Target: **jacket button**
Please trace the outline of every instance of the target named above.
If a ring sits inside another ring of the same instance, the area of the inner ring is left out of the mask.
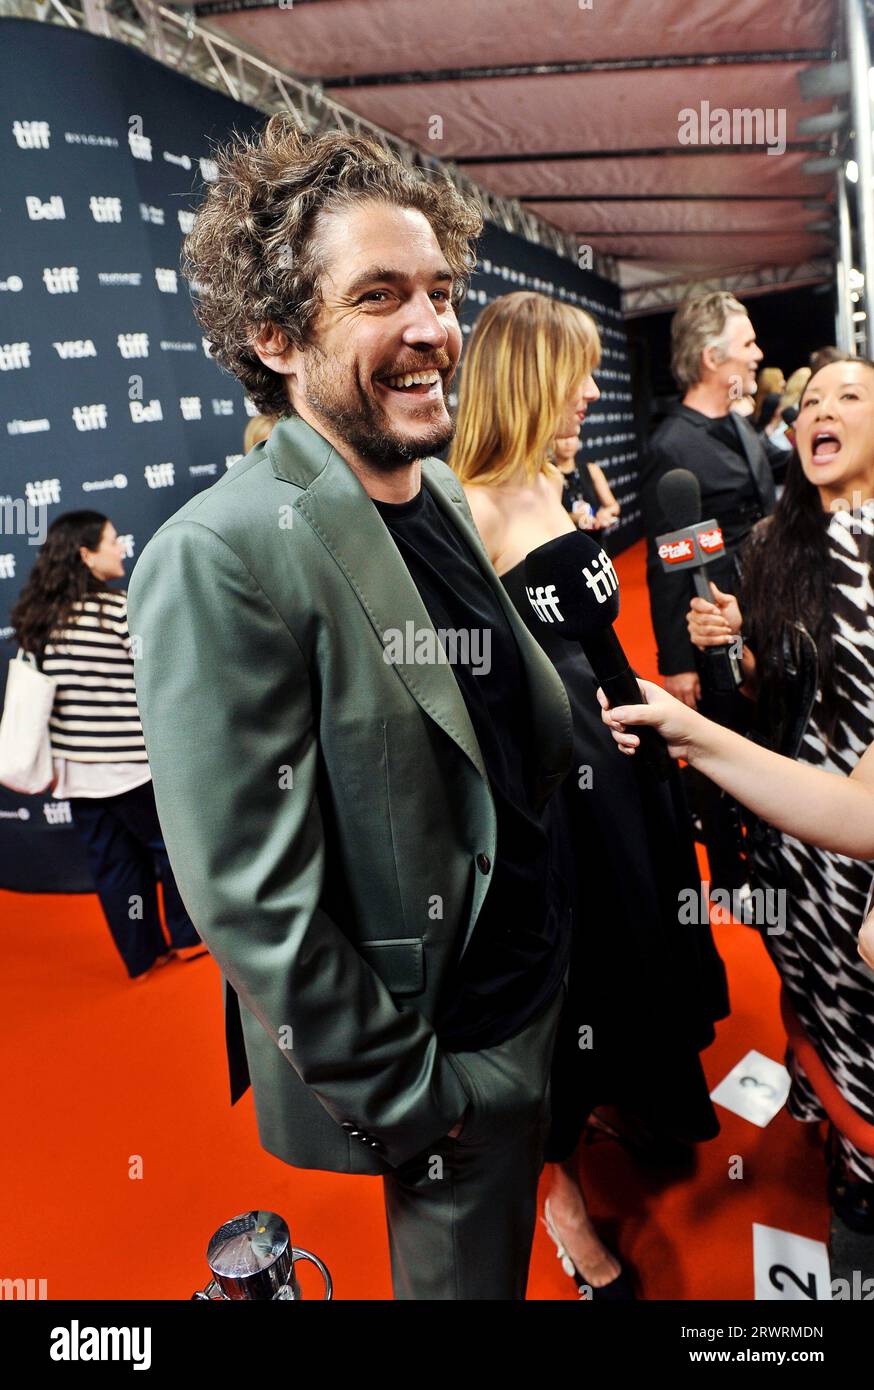
[[[485,853],[479,853],[476,858],[476,863],[478,868],[483,874],[487,874],[490,870],[491,866],[491,860]]]
[[[341,1126],[344,1130],[349,1131],[354,1131],[354,1126],[353,1122],[347,1121],[342,1121]]]
[[[377,1152],[382,1152],[383,1146],[381,1142],[375,1139],[371,1139],[369,1142],[372,1149]]]

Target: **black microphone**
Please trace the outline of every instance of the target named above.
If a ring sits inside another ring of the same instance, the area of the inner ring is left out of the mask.
[[[526,593],[537,618],[561,636],[580,643],[610,706],[646,703],[613,627],[619,613],[619,585],[615,569],[607,553],[584,531],[562,535],[532,550],[525,558]],[[659,779],[664,780],[670,772],[671,762],[665,745],[654,729],[641,727],[638,732],[642,757]]]
[[[690,470],[679,468],[665,473],[657,485],[658,501],[663,517],[671,519],[676,529],[656,537],[657,550],[664,571],[689,570],[697,596],[712,604],[713,599],[705,567],[726,554],[721,528],[714,518],[701,521],[701,495],[699,479]],[[734,692],[743,682],[743,674],[737,657],[727,645],[701,651],[702,679],[711,691]]]

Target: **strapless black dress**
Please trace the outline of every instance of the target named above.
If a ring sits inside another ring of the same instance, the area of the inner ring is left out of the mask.
[[[591,1109],[599,1105],[617,1105],[638,1117],[657,1133],[689,1142],[713,1138],[720,1130],[698,1054],[714,1040],[714,1023],[729,1013],[726,974],[708,923],[690,926],[679,923],[679,893],[699,886],[700,876],[681,781],[674,768],[668,781],[659,784],[640,761],[621,755],[603,721],[596,696],[597,681],[581,647],[555,634],[536,619],[525,594],[523,562],[500,577],[519,613],[562,677],[574,715],[574,767],[549,803],[564,822],[561,841],[570,857],[567,876],[573,894],[575,926],[568,982],[568,999],[557,1038],[552,1075],[552,1126],[546,1149],[546,1161],[560,1161],[572,1155]]]

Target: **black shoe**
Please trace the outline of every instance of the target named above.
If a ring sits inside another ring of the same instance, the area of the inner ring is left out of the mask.
[[[862,1235],[874,1235],[874,1182],[861,1179],[850,1170],[841,1152],[834,1126],[830,1125],[826,1150],[828,1166],[828,1196],[831,1207],[842,1222],[851,1230]]]
[[[578,1270],[563,1244],[552,1221],[547,1198],[544,1204],[544,1215],[541,1219],[551,1239],[556,1247],[558,1257],[561,1261],[564,1272],[576,1282],[580,1301],[637,1301],[630,1272],[627,1267],[622,1267],[618,1275],[606,1285],[595,1287],[588,1284],[583,1274]]]

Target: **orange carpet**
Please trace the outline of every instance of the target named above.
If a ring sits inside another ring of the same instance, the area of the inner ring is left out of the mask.
[[[260,1150],[250,1092],[232,1111],[228,1104],[219,975],[210,958],[165,967],[140,986],[128,983],[95,896],[0,894],[5,939],[0,998],[6,1047],[0,1079],[5,1136],[0,1163],[3,1232],[0,1277],[46,1279],[48,1299],[185,1298],[206,1282],[205,1245],[220,1222],[253,1206],[275,1209],[289,1221],[295,1243],[315,1250],[330,1265],[338,1299],[384,1299],[391,1294],[380,1180],[293,1170]],[[752,1222],[757,1221],[825,1241],[829,1219],[817,1135],[782,1113],[763,1131],[720,1109],[722,1134],[699,1149],[696,1176],[667,1184],[610,1141],[587,1149],[582,1173],[593,1215],[611,1241],[637,1267],[648,1299],[752,1298]],[[784,1036],[779,1017],[776,978],[757,935],[744,927],[716,927],[718,943],[729,970],[733,1011],[705,1058],[708,1080],[715,1085],[751,1047],[782,1060]],[[641,544],[618,561],[622,590],[621,639],[641,675],[655,675],[655,655],[645,587]],[[543,1301],[576,1297],[542,1228],[537,1227],[528,1296]],[[304,1296],[318,1296],[319,1275],[302,1265]],[[744,1159],[743,1181],[727,1177],[733,1155]]]

